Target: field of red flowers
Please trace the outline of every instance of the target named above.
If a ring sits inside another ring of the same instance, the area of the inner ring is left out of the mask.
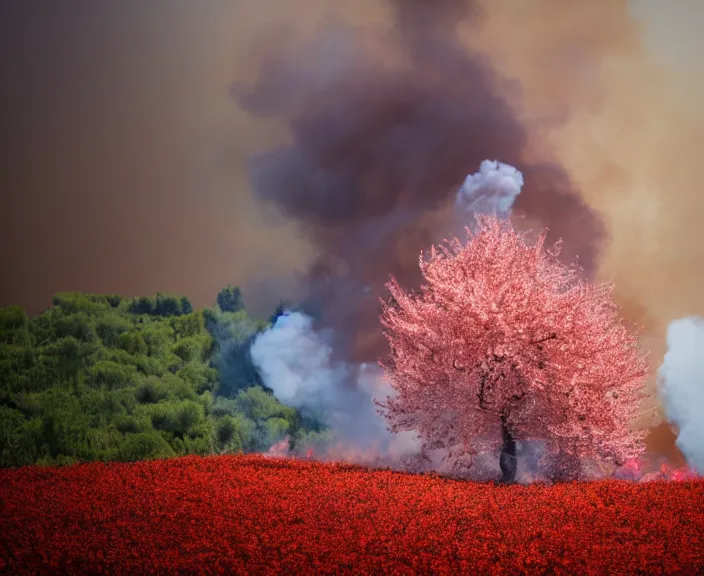
[[[633,483],[610,481],[556,485],[506,486],[482,484],[343,465],[249,456],[194,457],[127,464],[84,464],[58,469],[32,467],[0,471],[0,572],[16,574],[99,573],[122,574],[461,574],[704,574],[704,481]]]

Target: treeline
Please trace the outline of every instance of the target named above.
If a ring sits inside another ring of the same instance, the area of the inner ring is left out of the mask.
[[[262,383],[249,355],[249,348],[256,335],[269,326],[269,321],[256,321],[247,314],[239,289],[229,286],[219,293],[216,307],[195,311],[187,298],[160,294],[153,298],[123,298],[119,296],[69,293],[55,295],[51,308],[31,319],[19,306],[0,310],[0,466],[9,467],[34,464],[59,465],[80,461],[109,460],[131,461],[180,455],[262,451],[288,434],[293,445],[308,435],[325,434],[316,423],[303,419],[297,411],[280,403]]]

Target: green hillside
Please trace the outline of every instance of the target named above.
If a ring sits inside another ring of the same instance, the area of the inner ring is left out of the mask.
[[[270,323],[251,319],[242,305],[240,290],[229,286],[218,294],[218,305],[195,312],[187,298],[159,294],[154,298],[127,298],[105,295],[68,293],[55,295],[51,308],[31,319],[21,307],[0,309],[0,467],[13,467],[33,464],[60,465],[79,461],[110,460],[130,461],[183,455],[262,451],[289,434],[292,444],[310,432],[319,430],[315,423],[304,421],[295,409],[282,405],[262,383],[249,358],[249,343]]]

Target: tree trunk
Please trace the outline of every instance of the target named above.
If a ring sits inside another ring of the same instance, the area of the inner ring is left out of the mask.
[[[501,483],[511,483],[515,481],[517,468],[516,453],[516,442],[508,428],[505,417],[501,417],[502,427],[502,433],[503,443],[500,458],[500,468],[502,472]]]

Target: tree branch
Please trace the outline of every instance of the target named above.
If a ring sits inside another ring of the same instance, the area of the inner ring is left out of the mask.
[[[557,334],[553,332],[549,336],[536,340],[532,340],[531,339],[530,344],[538,344],[544,342],[548,340],[555,339],[557,338]]]
[[[480,409],[484,410],[488,410],[485,404],[486,401],[485,396],[485,387],[487,383],[488,379],[488,375],[485,374],[481,376],[480,382],[480,386],[478,395]]]

